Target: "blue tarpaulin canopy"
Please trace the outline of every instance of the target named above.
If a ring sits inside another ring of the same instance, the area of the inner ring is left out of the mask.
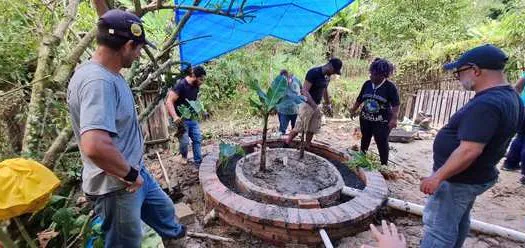
[[[250,16],[243,21],[195,10],[179,36],[180,41],[191,41],[180,45],[180,54],[181,60],[195,65],[203,63],[268,36],[273,37],[295,43],[302,41],[308,35],[322,25],[338,12],[350,4],[354,0],[246,0],[243,10],[244,14]],[[218,7],[223,11],[228,11],[230,1],[219,0],[202,1],[199,6],[214,9]],[[237,13],[243,0],[239,0],[234,2],[230,13]],[[177,22],[183,17],[187,10],[177,9],[175,14]],[[193,0],[174,0],[176,5],[192,5]]]

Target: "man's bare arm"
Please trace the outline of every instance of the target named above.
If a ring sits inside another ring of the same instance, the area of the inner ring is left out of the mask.
[[[303,96],[305,96],[307,100],[307,103],[315,109],[317,108],[317,105],[310,94],[309,91],[311,89],[312,85],[309,81],[305,80],[303,87],[301,92]]]
[[[130,166],[126,161],[121,153],[114,144],[108,132],[103,130],[89,130],[82,134],[80,140],[80,149],[86,157],[87,156],[97,166],[109,174],[120,178],[124,178],[130,170]]]
[[[168,93],[167,99],[165,103],[165,105],[170,116],[175,120],[179,119],[180,118],[177,114],[175,108],[175,103],[179,97],[179,95],[175,92],[173,90],[169,90]]]

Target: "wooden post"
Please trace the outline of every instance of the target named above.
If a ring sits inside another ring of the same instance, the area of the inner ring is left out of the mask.
[[[167,113],[165,109],[163,104],[159,104],[153,111],[153,112],[149,118],[143,122],[142,127],[145,139],[146,144],[153,146],[159,147],[163,149],[169,149],[169,141],[168,122]],[[160,90],[160,84],[157,82],[152,82],[142,93],[139,97],[140,98],[139,102],[141,113],[149,105],[154,102]]]

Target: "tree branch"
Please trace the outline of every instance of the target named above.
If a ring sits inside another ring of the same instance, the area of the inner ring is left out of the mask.
[[[210,37],[210,35],[208,35],[204,36],[196,37],[194,38],[182,41],[173,42],[170,46],[160,52],[156,59],[159,60],[164,57],[168,54],[170,50],[179,45],[182,44],[195,40],[205,38]]]
[[[142,16],[142,9],[140,0],[133,0],[134,8],[135,10],[134,11],[137,16]]]
[[[52,74],[52,64],[55,50],[60,44],[64,36],[66,31],[72,23],[77,12],[80,0],[70,0],[66,9],[65,16],[56,27],[52,35],[45,36],[39,47],[37,63],[37,67],[33,79],[40,79]],[[36,83],[32,82],[33,86],[32,85],[31,99],[29,105],[23,140],[22,151],[23,154],[28,155],[35,154],[40,138],[37,126],[42,123],[42,118],[45,107],[44,96],[44,92],[48,85],[49,80],[43,80]]]
[[[144,81],[137,87],[133,88],[133,92],[134,90],[135,92],[144,90],[145,88],[146,87],[157,78],[165,71],[171,67],[171,66],[176,63],[174,62],[170,59],[168,60],[162,64],[160,66],[156,71],[149,75],[148,76],[145,81]]]
[[[103,14],[109,10],[108,4],[107,4],[106,0],[92,0],[92,2],[97,12],[97,14],[99,17],[103,15]]]
[[[155,4],[150,4],[143,8],[141,13],[144,15],[145,14],[152,11],[160,9],[180,9],[192,11],[198,11],[212,14],[224,16],[232,18],[241,19],[245,18],[241,15],[239,15],[240,12],[235,14],[231,14],[230,11],[224,11],[220,9],[211,9],[203,7],[196,6],[180,5],[163,5],[159,6]]]
[[[55,30],[53,34],[57,40],[62,40],[65,34],[66,30],[68,30],[70,26],[74,20],[77,13],[78,7],[80,1],[78,0],[70,0],[65,12],[65,16],[58,25]]]
[[[157,68],[159,67],[156,59],[151,51],[148,46],[143,46],[143,48],[147,55],[150,59],[153,64],[154,67]]]
[[[177,38],[178,34],[182,31],[182,27],[184,27],[187,22],[191,16],[191,15],[193,11],[192,10],[188,10],[190,11],[186,12],[182,19],[178,22],[176,27],[168,39],[163,45],[161,51],[167,50],[175,41]],[[198,6],[201,0],[194,0],[193,5],[194,6]]]
[[[86,50],[94,39],[97,32],[97,28],[95,27],[81,39],[77,46],[73,49],[69,56],[65,59],[55,72],[53,80],[54,86],[64,86],[66,82],[69,78],[79,60],[82,55]]]
[[[53,169],[55,161],[59,157],[60,153],[64,151],[69,141],[73,136],[73,132],[71,126],[67,126],[66,128],[62,129],[62,130],[59,135],[53,142],[53,143],[50,147],[46,152],[42,161],[43,164],[47,167],[51,169]]]

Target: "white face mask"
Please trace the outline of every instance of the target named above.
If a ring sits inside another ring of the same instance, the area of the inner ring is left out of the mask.
[[[465,90],[470,91],[472,91],[474,87],[475,84],[473,80],[471,79],[466,79],[464,80],[460,80],[461,85],[463,86]]]

